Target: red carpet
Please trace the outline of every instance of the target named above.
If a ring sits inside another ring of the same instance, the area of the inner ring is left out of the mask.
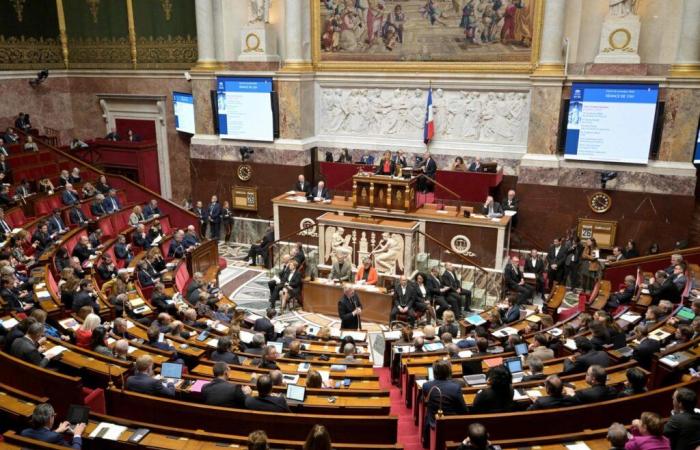
[[[406,408],[402,397],[398,387],[391,385],[390,368],[376,368],[379,378],[379,382],[382,389],[386,389],[390,391],[391,407],[391,414],[399,417],[398,426],[398,442],[403,444],[405,450],[422,450],[418,428],[414,424],[411,410]]]

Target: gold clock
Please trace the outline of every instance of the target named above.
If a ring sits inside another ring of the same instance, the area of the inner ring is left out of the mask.
[[[237,175],[240,181],[248,181],[251,179],[252,175],[252,167],[247,164],[243,164],[238,167],[237,171]]]
[[[612,198],[607,193],[603,192],[595,192],[590,198],[589,206],[594,212],[599,213],[605,213],[611,208],[612,204]]]

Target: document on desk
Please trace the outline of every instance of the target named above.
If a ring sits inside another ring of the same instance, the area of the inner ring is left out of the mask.
[[[506,210],[505,212],[504,210],[504,215],[510,217],[515,216],[517,213],[517,211],[510,210]]]
[[[384,337],[385,341],[388,340],[396,340],[401,338],[401,332],[400,330],[396,330],[394,331],[384,332]]]
[[[210,382],[209,380],[199,379],[198,380],[194,382],[190,388],[190,391],[196,393],[200,393],[205,385],[209,384]]]
[[[582,441],[577,441],[577,442],[570,444],[565,444],[567,450],[590,450],[590,447],[587,445]]]
[[[17,319],[13,318],[9,318],[11,319],[4,320],[0,320],[0,324],[8,331],[13,328],[19,323]]]
[[[627,312],[618,318],[632,324],[637,322],[637,321],[641,319],[641,315],[631,312]]]
[[[47,359],[51,359],[67,350],[67,348],[59,345],[56,345],[43,353],[44,355]]]
[[[90,435],[91,438],[100,438],[108,440],[117,441],[126,430],[127,432],[127,427],[114,424],[106,422],[101,422]]]

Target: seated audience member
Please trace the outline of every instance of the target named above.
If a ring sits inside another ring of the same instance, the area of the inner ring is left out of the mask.
[[[125,361],[129,361],[129,341],[125,339],[119,339],[114,343],[113,352],[114,358]]]
[[[105,328],[101,326],[99,326],[93,330],[91,338],[90,349],[95,352],[109,357],[115,357],[112,351],[109,347],[107,341],[107,332]]]
[[[200,238],[198,237],[196,229],[193,225],[189,225],[186,230],[183,240],[186,250],[192,247],[196,247],[200,242]]]
[[[246,353],[254,355],[262,355],[265,349],[265,339],[263,335],[259,333],[254,334],[252,339],[246,350]]]
[[[648,327],[645,325],[637,325],[634,329],[633,333],[635,338],[639,343],[634,349],[631,357],[636,360],[642,368],[649,370],[651,367],[653,355],[661,350],[661,345],[659,341],[648,337]]]
[[[260,363],[258,366],[259,368],[280,370],[276,362],[279,356],[276,346],[269,345],[264,349]]]
[[[314,199],[321,200],[331,200],[330,192],[325,186],[325,181],[319,181],[317,185],[311,191],[311,195]]]
[[[323,380],[321,375],[317,370],[310,369],[307,374],[306,381],[306,388],[314,389],[319,389],[323,388]]]
[[[83,264],[90,259],[90,257],[99,253],[99,252],[92,248],[89,241],[89,237],[86,235],[82,235],[79,239],[72,252],[72,256],[78,258],[81,264]]]
[[[3,137],[4,141],[10,144],[15,144],[19,142],[19,135],[10,127],[8,127]]]
[[[217,345],[217,349],[211,354],[209,359],[213,361],[226,363],[227,364],[239,364],[239,360],[237,356],[231,351],[231,339],[226,336],[219,338]]]
[[[545,378],[543,361],[537,356],[531,353],[527,358],[527,364],[530,374],[522,377],[523,382],[527,381],[540,380],[546,379]]]
[[[673,408],[671,417],[666,423],[664,427],[663,433],[670,441],[671,445],[674,450],[691,450],[700,445],[700,413],[696,412],[697,402],[697,394],[693,390],[686,388],[678,388],[673,395]]]
[[[42,354],[45,350],[42,345],[44,341],[44,326],[35,320],[32,324],[28,326],[26,333],[13,339],[10,348],[10,354],[15,357],[29,363],[42,367],[46,367],[49,363],[50,359]]]
[[[247,450],[269,450],[268,442],[266,433],[262,430],[257,430],[250,433],[248,437]]]
[[[585,381],[591,387],[576,391],[574,398],[577,402],[582,404],[587,403],[593,403],[608,400],[616,397],[617,393],[613,387],[607,386],[607,373],[604,368],[598,365],[592,365],[587,369]]]
[[[117,132],[115,128],[111,128],[110,132],[105,136],[105,139],[108,140],[113,141],[117,141],[121,140],[121,137]]]
[[[122,260],[123,266],[127,266],[131,260],[133,256],[131,249],[131,244],[126,242],[126,237],[121,234],[117,236],[117,240],[114,246],[114,254],[118,262]]]
[[[104,201],[105,199],[103,194],[97,194],[92,201],[90,205],[90,210],[92,215],[97,218],[104,216],[108,214],[104,206]]]
[[[312,428],[308,434],[302,450],[332,450],[332,444],[330,435],[325,426],[316,423]]]
[[[303,192],[306,196],[310,195],[311,190],[311,186],[309,182],[305,180],[305,176],[301,173],[298,177],[297,181],[294,185],[293,190],[297,192]]]
[[[629,275],[624,278],[624,287],[610,295],[610,296],[606,304],[606,309],[613,310],[619,306],[629,304],[634,296],[636,288],[636,281],[635,276]]]
[[[28,132],[31,127],[31,125],[23,112],[20,112],[15,120],[15,128],[20,129],[26,133]]]
[[[675,303],[680,300],[680,293],[673,281],[667,274],[665,271],[660,270],[656,272],[655,277],[651,279],[649,284],[646,286],[648,289],[652,299],[652,305],[657,305],[662,300],[668,300]]]
[[[378,275],[376,269],[372,265],[371,259],[369,257],[365,257],[362,264],[358,267],[355,278],[356,282],[369,285],[376,285],[378,279]]]
[[[253,331],[263,333],[266,341],[274,341],[277,337],[272,320],[275,316],[276,312],[274,308],[267,308],[266,313],[266,317],[261,317],[257,319],[254,323],[253,327]]]
[[[459,171],[464,172],[468,171],[468,168],[463,159],[464,158],[457,156],[454,160],[450,166],[450,170],[455,171]]]
[[[87,279],[82,279],[79,283],[79,291],[73,295],[72,309],[76,312],[80,310],[81,307],[87,306],[91,307],[95,312],[99,311],[99,305],[97,301],[97,296],[94,290],[94,286],[91,280]]]
[[[664,427],[664,422],[658,414],[651,412],[642,412],[640,419],[633,420],[632,425],[629,430],[632,436],[625,445],[625,450],[671,450],[670,440],[663,435]]]
[[[480,157],[475,157],[473,161],[469,164],[468,171],[473,172],[478,172],[482,171],[482,165],[480,159]]]
[[[133,132],[133,130],[129,129],[127,132],[127,141],[132,142],[140,142],[141,140],[141,136]]]
[[[535,290],[532,286],[526,283],[523,273],[519,265],[520,260],[518,256],[512,256],[510,262],[504,270],[504,276],[507,289],[516,292],[518,295],[518,303],[522,305],[523,304],[530,303]]]
[[[168,253],[168,258],[175,258],[179,259],[185,257],[186,253],[186,247],[184,243],[184,233],[182,230],[178,230],[175,234],[169,246]]]
[[[624,397],[643,393],[647,391],[647,384],[648,378],[646,373],[641,369],[637,367],[634,367],[627,369],[626,374],[627,382],[624,389],[619,394],[620,397]]]
[[[332,264],[331,270],[329,275],[329,279],[335,282],[349,282],[352,276],[352,265],[347,259],[347,255],[343,252],[338,252],[336,262]]]
[[[67,420],[61,423],[54,431],[50,431],[53,426],[56,414],[52,406],[47,403],[41,403],[35,407],[30,420],[30,427],[23,430],[20,434],[21,436],[64,447],[69,447],[73,449],[82,449],[82,435],[86,427],[86,423],[79,423],[70,431],[71,425]],[[65,441],[63,435],[69,431],[72,435],[70,444]]]
[[[244,409],[246,398],[251,392],[249,386],[241,387],[240,385],[234,384],[228,381],[228,374],[229,370],[226,362],[218,361],[213,366],[213,377],[212,381],[204,386],[201,391],[204,403],[208,405]]]
[[[549,342],[547,336],[543,333],[536,333],[533,338],[532,342],[529,346],[529,357],[534,356],[538,358],[543,361],[547,361],[554,358],[554,351],[548,347]]]
[[[343,363],[354,363],[358,361],[355,357],[355,353],[356,349],[354,344],[353,344],[349,342],[345,344],[344,343],[343,350]]]
[[[477,393],[472,408],[472,412],[479,414],[506,412],[515,411],[516,405],[513,399],[512,377],[506,368],[502,366],[490,368],[487,374],[487,381],[488,387]]]
[[[459,336],[459,326],[455,322],[455,316],[453,312],[448,310],[444,312],[443,317],[443,323],[438,329],[437,334],[441,336],[444,333],[450,333],[454,339]]]
[[[468,436],[460,445],[456,450],[500,450],[500,446],[491,445],[488,439],[489,437],[487,430],[482,424],[474,422],[470,424],[468,428]]]
[[[107,213],[111,213],[119,211],[121,209],[121,205],[117,196],[117,193],[115,189],[110,189],[104,199],[103,204],[104,209]]]
[[[111,189],[111,188],[107,182],[106,176],[101,174],[98,180],[95,184],[95,188],[102,194],[104,195],[108,193]]]
[[[146,220],[146,218],[143,213],[141,206],[137,205],[132,208],[132,212],[129,217],[129,225],[135,227]]]
[[[85,214],[80,207],[75,203],[71,208],[69,212],[69,220],[72,225],[82,226],[88,224],[89,220]],[[96,231],[99,230],[101,231],[101,229],[97,228]]]
[[[107,281],[117,276],[117,269],[112,258],[110,253],[103,254],[99,264],[96,269],[98,274],[103,281]]]
[[[16,206],[17,202],[11,197],[10,190],[10,184],[3,184],[0,188],[0,207],[7,209],[11,207]],[[6,183],[9,181],[5,177],[4,182]],[[0,172],[0,176],[1,176],[4,172]],[[0,177],[0,178],[0,182],[4,180]]]
[[[143,214],[146,219],[150,219],[154,217],[158,217],[162,215],[161,211],[158,206],[158,202],[157,199],[151,199],[148,204],[145,205],[143,209]]]
[[[285,398],[271,395],[273,385],[269,375],[263,374],[257,378],[256,384],[258,395],[255,397],[251,396],[246,398],[245,403],[246,409],[262,411],[279,412],[291,412],[286,402]]]
[[[74,336],[76,345],[83,348],[90,348],[92,341],[92,336],[93,332],[96,328],[100,326],[101,320],[99,316],[93,313],[91,313],[85,318],[83,322],[75,331]]]
[[[556,375],[549,375],[545,381],[545,388],[547,395],[531,399],[534,400],[532,404],[527,410],[537,410],[572,406],[576,404],[574,397],[563,394],[563,381]]]
[[[288,348],[287,353],[284,354],[284,358],[291,359],[300,360],[304,360],[306,359],[305,355],[301,353],[302,348],[301,341],[295,340],[290,343]]]
[[[520,304],[518,300],[518,296],[515,294],[511,294],[507,296],[508,308],[500,310],[502,316],[502,320],[504,324],[512,323],[520,319]]]
[[[609,428],[606,437],[611,446],[610,450],[625,450],[625,446],[628,440],[628,434],[626,428],[622,424],[618,423],[613,423]]]
[[[92,198],[92,197],[96,196],[98,192],[94,186],[89,182],[85,182],[87,183],[84,183],[81,189],[81,193],[82,193],[84,199]]]
[[[564,369],[563,374],[569,374],[587,371],[590,366],[597,365],[604,368],[610,366],[610,360],[606,352],[599,350],[594,350],[590,341],[586,337],[580,336],[575,339],[575,341],[577,352],[574,356],[569,358],[564,361]]]
[[[71,172],[68,178],[69,183],[73,184],[77,184],[81,182],[82,180],[80,173],[80,169],[78,167],[74,167]]]
[[[70,142],[69,146],[71,150],[82,149],[88,148],[89,146],[87,143],[82,140],[78,138],[72,138]]]
[[[500,203],[494,201],[493,197],[489,195],[486,199],[482,207],[482,214],[491,217],[502,217],[504,213],[502,207]]]
[[[9,309],[18,313],[26,313],[30,311],[34,308],[33,298],[30,292],[22,290],[18,287],[18,281],[13,277],[3,277],[0,283],[0,295]]]
[[[27,139],[22,149],[26,152],[38,152],[39,150],[38,145],[33,141],[33,137],[30,135],[31,136],[27,136]]]
[[[455,415],[466,414],[468,411],[461,389],[461,385],[452,379],[452,369],[451,362],[447,360],[439,360],[432,363],[434,379],[425,383],[422,390],[427,408],[426,417],[424,425],[423,434],[424,440],[428,435],[430,426],[435,426],[435,415],[440,408],[444,415]]]
[[[148,355],[144,355],[137,358],[135,364],[135,374],[129,377],[126,381],[126,389],[143,394],[161,396],[175,396],[175,388],[174,383],[170,381],[167,382],[153,377],[153,358]]]
[[[61,199],[63,204],[68,206],[78,204],[80,200],[79,195],[71,183],[65,183],[65,189],[61,195]]]
[[[403,314],[408,322],[412,324],[415,322],[415,314],[414,305],[416,296],[413,285],[409,285],[406,275],[401,275],[399,282],[395,287],[393,297],[393,306],[390,315],[390,322],[393,322],[397,320],[399,314]]]

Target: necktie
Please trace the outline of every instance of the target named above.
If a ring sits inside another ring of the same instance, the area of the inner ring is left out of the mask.
[[[10,231],[10,228],[4,219],[3,218],[0,222],[2,225],[3,231],[8,232]]]

